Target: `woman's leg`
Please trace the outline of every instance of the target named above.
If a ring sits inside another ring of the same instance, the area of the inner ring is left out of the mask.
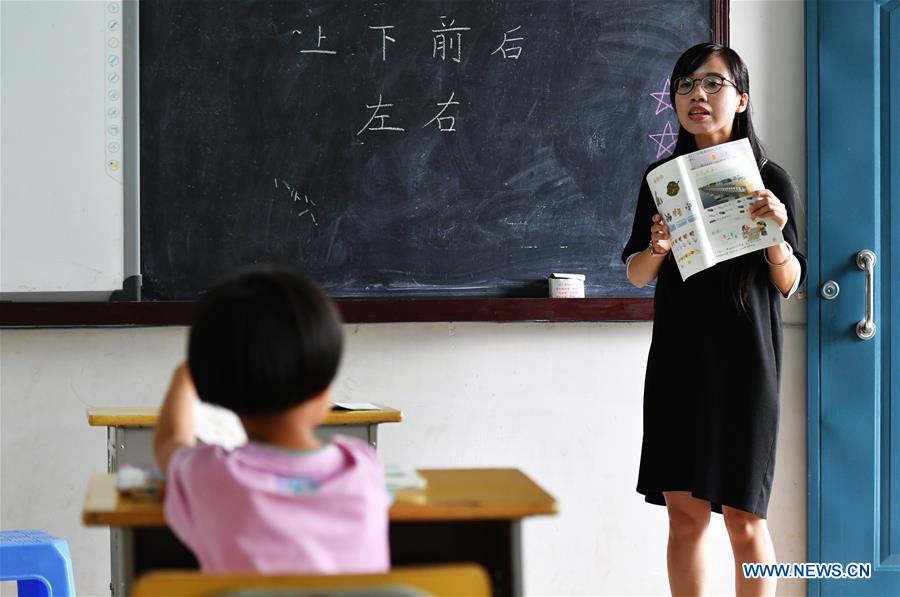
[[[741,564],[754,562],[765,563],[776,563],[774,547],[768,529],[766,520],[754,514],[734,508],[723,506],[723,513],[734,556],[735,566],[735,591],[737,597],[775,595],[777,581],[776,577],[762,578],[745,578]]]
[[[709,525],[711,508],[710,502],[692,497],[690,492],[664,492],[669,518],[669,533],[667,553],[668,576],[672,595],[679,597],[687,595],[702,595],[708,590],[708,566],[705,537]]]

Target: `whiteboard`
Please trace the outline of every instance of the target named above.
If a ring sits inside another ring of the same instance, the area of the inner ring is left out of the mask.
[[[123,1],[75,0],[39,1],[1,0],[0,21],[2,28],[2,83],[0,87],[0,112],[2,116],[2,143],[0,157],[0,293],[25,293],[103,291],[121,289],[125,276],[125,180],[126,152],[123,64],[125,60]]]

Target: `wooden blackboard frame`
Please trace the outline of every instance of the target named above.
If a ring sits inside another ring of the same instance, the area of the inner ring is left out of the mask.
[[[570,299],[532,298],[492,299],[336,299],[345,323],[438,322],[484,321],[499,322],[534,321],[574,322],[583,321],[645,321],[653,318],[653,298],[607,298]],[[190,325],[197,301],[160,301],[142,302],[29,302],[3,303],[0,307],[0,327],[162,326],[167,325]]]
[[[514,321],[647,321],[653,318],[653,297],[605,297],[580,299],[525,298],[521,299],[480,298],[476,299],[335,299],[345,321],[349,323],[471,321],[509,322]],[[7,302],[0,304],[0,327],[154,326],[159,325],[189,325],[197,301],[130,301],[124,302]],[[730,40],[729,21],[730,0],[710,0],[710,21],[713,41],[728,46]]]

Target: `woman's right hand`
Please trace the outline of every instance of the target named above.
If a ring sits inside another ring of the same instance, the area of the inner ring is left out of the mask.
[[[654,254],[660,256],[668,254],[671,249],[671,243],[668,225],[664,220],[661,215],[657,214],[653,216],[653,223],[651,227],[651,249]]]

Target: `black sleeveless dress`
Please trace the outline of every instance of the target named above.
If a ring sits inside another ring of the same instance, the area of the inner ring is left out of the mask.
[[[654,301],[655,313],[644,387],[643,441],[637,489],[649,503],[665,505],[663,491],[690,491],[695,497],[710,501],[716,513],[724,505],[766,517],[773,480],[779,415],[779,388],[782,358],[782,326],[779,290],[771,283],[762,250],[718,264],[682,281],[673,257],[667,256],[657,278]],[[795,220],[798,204],[797,192],[786,172],[769,160],[760,171],[765,185],[787,206],[788,222],[782,233],[801,264],[801,284],[806,275],[807,262],[799,247]],[[622,255],[623,260],[649,246],[652,217],[657,212],[646,181],[642,182],[631,235]],[[748,298],[741,307],[734,296],[742,275],[752,279]]]

